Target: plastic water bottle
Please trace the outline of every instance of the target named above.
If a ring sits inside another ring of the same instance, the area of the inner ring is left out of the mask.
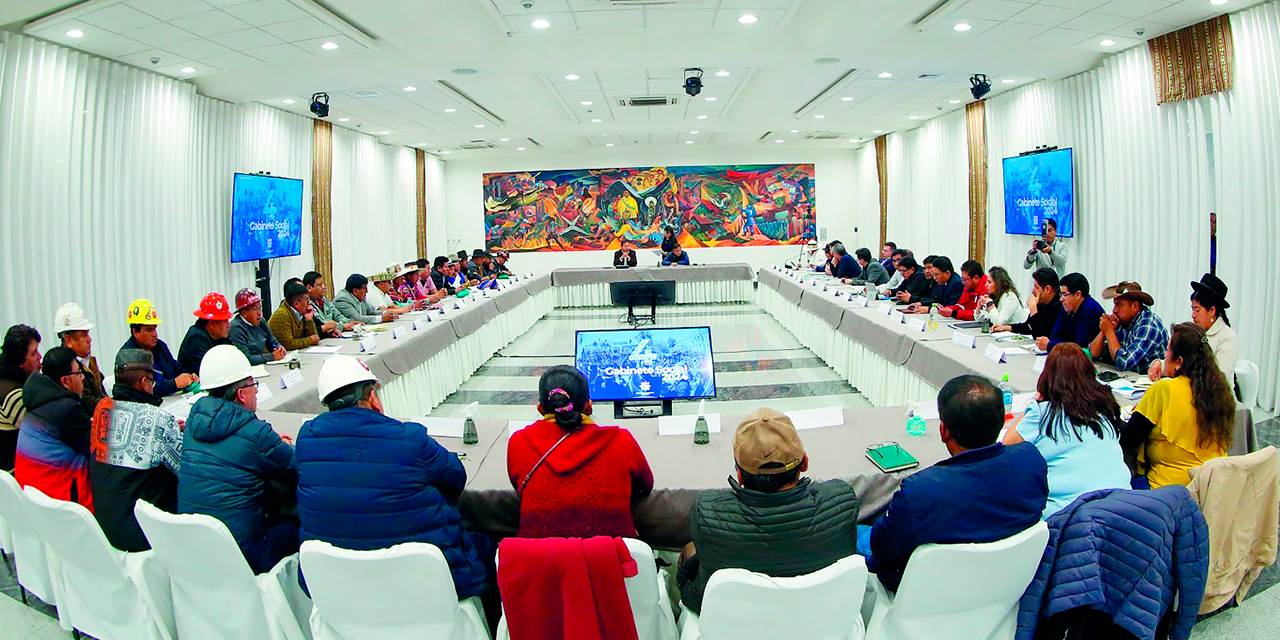
[[[926,433],[926,423],[924,419],[912,412],[907,415],[908,417],[906,428],[907,434],[911,436],[924,436]]]
[[[469,415],[464,419],[463,440],[464,444],[469,445],[473,445],[478,443],[478,433],[473,419]]]
[[[694,434],[694,441],[696,445],[704,445],[709,443],[710,437],[708,423],[703,415],[699,415],[696,420]]]
[[[938,305],[934,304],[930,308],[929,312],[928,331],[937,331],[939,324],[939,318]]]
[[[1003,373],[1001,382],[998,386],[1002,393],[1005,413],[1005,420],[1007,421],[1013,418],[1013,399],[1014,391],[1009,379],[1009,373]]]

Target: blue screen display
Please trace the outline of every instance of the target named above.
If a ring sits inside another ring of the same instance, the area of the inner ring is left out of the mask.
[[[687,328],[587,331],[578,331],[576,337],[575,366],[588,378],[590,399],[597,401],[680,399],[716,397],[716,390],[710,327],[692,327]]]
[[[237,173],[234,177],[231,247],[233,263],[273,258],[295,256],[301,254],[303,180]]]
[[[1063,149],[1003,159],[1006,234],[1042,235],[1042,220],[1050,218],[1056,222],[1059,237],[1070,237],[1074,236],[1074,178],[1072,149]]]

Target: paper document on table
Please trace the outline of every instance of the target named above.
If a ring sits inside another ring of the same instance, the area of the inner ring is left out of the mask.
[[[910,404],[913,415],[919,417],[924,420],[929,420],[940,419],[936,401],[923,401],[925,402],[913,403]]]
[[[178,420],[184,422],[188,419],[190,410],[192,405],[184,401],[177,401],[163,404],[160,408],[165,412],[173,416]]]
[[[844,425],[843,406],[830,406],[812,409],[798,410],[784,412],[792,421],[794,427],[798,430],[812,429],[835,426],[840,426]]]
[[[250,372],[254,378],[265,378],[271,376],[264,365],[258,365],[250,368]]]
[[[324,355],[335,354],[341,350],[341,347],[335,346],[313,346],[303,351],[303,353]]]
[[[521,430],[533,424],[536,420],[508,420],[508,426],[509,436],[520,430]]]
[[[1014,394],[1012,398],[1012,412],[1014,416],[1019,416],[1025,413],[1026,409],[1034,399],[1036,393],[1022,393],[1018,394]]]
[[[296,352],[288,352],[285,357],[279,360],[274,360],[266,362],[266,364],[271,365],[286,365],[293,361],[297,360]]]
[[[694,434],[697,419],[698,415],[681,415],[679,416],[663,416],[658,418],[658,432],[660,436],[690,436]],[[705,414],[709,433],[721,433],[720,413]]]
[[[415,417],[410,421],[422,424],[427,430],[428,435],[434,438],[439,438],[443,437],[452,438],[462,438],[464,433],[464,418],[445,418]]]

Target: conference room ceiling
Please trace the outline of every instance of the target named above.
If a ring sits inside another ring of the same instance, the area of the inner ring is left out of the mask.
[[[202,94],[234,102],[257,102],[307,115],[311,94],[323,91],[331,96],[330,122],[376,135],[385,143],[424,148],[450,158],[489,157],[540,151],[574,152],[594,148],[653,146],[733,148],[855,148],[878,134],[910,129],[971,102],[968,78],[978,72],[991,77],[995,94],[1042,79],[1058,79],[1096,67],[1105,55],[1221,13],[1257,4],[1255,0],[1004,0],[322,0],[7,0],[0,4],[0,24],[46,39],[195,83]],[[703,92],[694,98],[682,91],[685,68],[702,68]],[[628,100],[641,97],[666,100],[663,106],[629,106]]]

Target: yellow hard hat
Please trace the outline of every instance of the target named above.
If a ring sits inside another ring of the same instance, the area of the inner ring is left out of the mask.
[[[139,299],[130,303],[128,311],[126,323],[132,325],[158,325],[163,323],[159,316],[152,303],[146,299]]]

